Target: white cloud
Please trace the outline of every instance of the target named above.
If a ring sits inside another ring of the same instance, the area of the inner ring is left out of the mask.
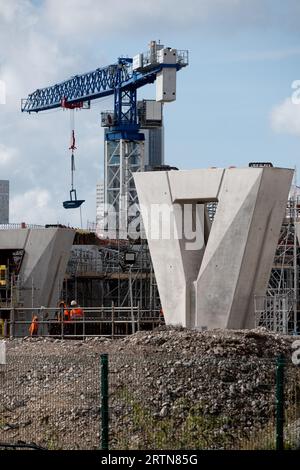
[[[57,195],[47,189],[38,186],[23,193],[17,194],[12,197],[10,203],[10,222],[15,223],[25,222],[29,224],[35,224],[40,225],[61,223],[66,224],[65,208],[64,210],[61,202],[58,202]],[[78,210],[70,210],[68,213],[68,225],[75,227],[80,227],[80,214]],[[84,208],[83,211],[83,216],[84,226],[86,226],[86,220],[84,217]]]
[[[1,22],[8,24],[14,24],[16,19],[23,18],[23,27],[30,25],[35,21],[36,16],[34,7],[30,0],[10,0],[9,2],[1,0],[0,5],[0,18]]]
[[[288,6],[277,9],[274,0],[186,0],[182,2],[176,2],[172,0],[109,0],[59,0],[59,7],[54,0],[45,0],[45,15],[56,32],[64,36],[72,34],[76,31],[92,33],[98,32],[104,41],[120,32],[130,37],[134,32],[145,31],[153,32],[162,27],[187,31],[191,28],[212,28],[216,32],[222,31],[231,32],[249,27],[257,27],[261,28],[274,27],[278,30],[297,29],[299,25],[297,19],[300,9],[298,0],[286,0]]]
[[[294,48],[279,49],[254,51],[246,52],[242,54],[229,55],[228,59],[223,61],[230,62],[246,62],[269,61],[278,61],[286,59],[292,57],[300,56],[300,47],[292,47]]]
[[[3,169],[8,167],[12,168],[12,166],[16,163],[16,159],[17,153],[16,149],[7,147],[4,145],[0,143],[0,167],[3,172]]]
[[[5,105],[6,103],[6,85],[4,81],[5,80],[0,80],[0,105]]]
[[[300,104],[294,104],[291,98],[287,98],[281,103],[273,108],[271,112],[271,126],[273,130],[279,133],[285,133],[300,136]]]
[[[11,198],[10,206],[11,222],[19,222],[24,221],[24,222],[42,225],[49,222],[49,215],[54,216],[53,211],[51,208],[51,196],[48,190],[40,188],[36,188],[21,194],[19,194]]]

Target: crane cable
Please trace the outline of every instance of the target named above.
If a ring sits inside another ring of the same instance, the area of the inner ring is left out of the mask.
[[[74,188],[74,181],[75,163],[74,152],[77,148],[76,149],[75,130],[75,118],[74,109],[70,109],[70,118],[71,138],[71,143],[69,149],[70,151],[71,149],[71,189],[73,192]]]
[[[77,200],[76,191],[75,189],[74,191],[74,182],[75,162],[75,158],[74,153],[77,148],[76,146],[75,131],[75,109],[73,108],[71,109],[70,110],[70,119],[71,141],[70,145],[69,150],[71,150],[71,193],[73,192],[75,193],[75,197]],[[83,228],[82,219],[82,210],[81,205],[79,206],[80,212],[80,223],[81,229]]]

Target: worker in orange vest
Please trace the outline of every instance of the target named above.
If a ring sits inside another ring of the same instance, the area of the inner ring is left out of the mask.
[[[38,334],[38,318],[35,314],[32,319],[31,325],[30,325],[29,329],[29,333],[31,337],[39,335]]]
[[[71,303],[71,307],[73,307],[70,312],[70,320],[79,320],[83,319],[83,310],[78,306],[76,301],[74,300],[72,300]]]
[[[160,322],[164,322],[165,321],[164,317],[164,313],[162,308],[160,308],[159,315],[159,320]]]
[[[66,323],[70,321],[70,312],[68,308],[67,307],[66,303],[64,301],[60,301],[59,303],[60,311],[60,315],[58,319],[61,320],[61,318],[63,318],[63,322]]]
[[[59,310],[56,311],[54,319],[55,320],[52,326],[51,332],[55,335],[58,334],[62,335],[62,331],[64,331],[64,334],[68,335],[70,327],[69,328],[70,320],[70,313],[69,309],[66,304],[62,299],[60,302],[59,300],[58,306]]]

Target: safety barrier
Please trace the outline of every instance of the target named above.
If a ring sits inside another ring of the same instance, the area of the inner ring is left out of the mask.
[[[245,357],[240,361],[229,357],[225,358],[214,356],[200,357],[195,355],[188,358],[181,355],[152,353],[127,356],[112,354],[108,356],[108,365],[102,361],[102,448],[116,450],[134,450],[138,449],[155,450],[203,449],[228,450],[271,450],[300,449],[300,405],[299,401],[300,379],[300,368],[281,356],[276,359],[257,358],[255,362]]]
[[[112,307],[95,307],[83,308],[83,315],[82,319],[65,321],[63,311],[57,308],[16,308],[10,309],[10,320],[6,322],[3,335],[12,337],[20,337],[29,336],[29,328],[31,324],[33,316],[37,317],[38,330],[36,336],[48,336],[58,338],[74,338],[83,339],[87,337],[105,336],[114,338],[126,336],[140,330],[152,330],[159,325],[164,324],[164,320],[161,314],[158,310],[151,310],[140,309],[139,306],[133,307],[115,307],[113,304]]]
[[[245,358],[241,360],[195,354],[187,358],[184,354],[138,351],[126,354],[122,351],[107,354],[87,353],[85,348],[74,347],[72,356],[68,356],[65,345],[58,342],[54,344],[55,354],[41,354],[37,343],[33,344],[28,355],[20,355],[19,342],[8,350],[7,363],[0,366],[0,448],[4,446],[30,445],[50,449],[77,449],[164,450],[215,449],[219,450],[298,449],[300,444],[299,405],[300,369],[285,358]]]

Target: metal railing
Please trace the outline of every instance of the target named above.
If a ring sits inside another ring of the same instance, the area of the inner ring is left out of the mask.
[[[155,51],[153,50],[149,50],[143,53],[142,56],[142,65],[143,67],[147,67],[156,65],[160,63],[160,49]],[[187,50],[176,50],[176,64],[177,64],[183,67],[188,65],[189,63],[189,51]]]
[[[29,328],[31,324],[33,315],[38,317],[38,330],[36,336],[40,337],[71,338],[84,339],[88,337],[96,337],[100,336],[113,338],[124,337],[137,331],[147,329],[151,330],[165,322],[162,317],[159,310],[151,310],[142,309],[138,306],[132,307],[117,307],[113,305],[110,307],[95,307],[83,308],[83,317],[79,319],[73,319],[66,321],[64,318],[63,312],[56,308],[49,308],[45,309],[37,308],[12,308],[10,311],[10,320],[4,320],[1,330],[3,336],[12,338],[29,336]]]
[[[42,225],[31,224],[21,223],[10,223],[8,224],[0,224],[0,230],[20,229],[43,229],[46,227]]]

